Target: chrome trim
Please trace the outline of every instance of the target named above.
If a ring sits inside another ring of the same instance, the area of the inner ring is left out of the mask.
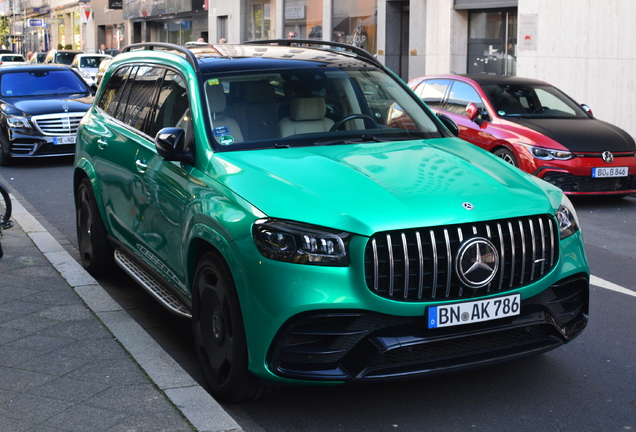
[[[424,259],[421,241],[421,236],[419,231],[416,231],[416,238],[418,249],[419,274],[418,285],[418,294],[417,298],[420,299],[422,298],[424,279]]]
[[[392,247],[392,242],[390,234],[386,234],[387,240],[389,260],[389,294],[392,298],[394,289],[394,259]]]
[[[377,243],[376,238],[372,239],[373,258],[374,266],[374,286],[373,290],[377,292],[379,289],[379,261],[377,247]]]
[[[532,260],[530,277],[530,281],[534,281],[534,274],[536,258],[536,243],[534,229],[534,225],[532,219],[529,219],[529,223],[530,231],[532,242]]]
[[[525,270],[526,247],[525,234],[525,232],[523,228],[523,224],[521,220],[518,221],[519,224],[521,240],[522,254],[522,266],[520,276],[520,285],[523,285]]]
[[[401,233],[402,244],[404,251],[404,292],[403,296],[405,299],[408,298],[409,277],[410,271],[409,264],[408,246],[406,236],[404,232]]]
[[[436,298],[436,294],[438,277],[438,255],[435,235],[433,230],[429,230],[432,244],[433,262],[433,272],[432,293],[431,298]]]
[[[450,240],[448,230],[444,228],[444,234],[446,243],[447,259],[447,276],[446,291],[445,296],[447,299],[450,295],[450,291],[452,271],[452,254]]]

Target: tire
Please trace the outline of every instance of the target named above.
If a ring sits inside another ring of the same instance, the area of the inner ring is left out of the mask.
[[[10,219],[12,212],[12,205],[8,191],[1,183],[0,185],[0,195],[2,199],[2,204],[4,211],[0,215],[0,223],[5,229],[4,223]]]
[[[80,256],[83,267],[94,276],[98,277],[107,275],[114,267],[114,250],[107,237],[107,232],[100,215],[92,188],[92,186],[88,178],[84,178],[80,183],[77,190],[76,213],[76,220],[77,234]]]
[[[9,152],[9,147],[10,149],[9,143],[4,131],[0,131],[0,166],[7,166],[11,165],[11,158]]]
[[[519,166],[515,156],[514,155],[509,149],[505,148],[498,148],[493,154],[501,158],[505,161],[516,167],[518,167]]]
[[[274,387],[263,386],[258,378],[254,377],[248,370],[248,355],[243,320],[237,293],[231,274],[225,262],[216,253],[208,252],[201,257],[196,270],[193,289],[193,309],[192,320],[195,349],[210,393],[220,402],[236,403],[255,400],[271,392]]]

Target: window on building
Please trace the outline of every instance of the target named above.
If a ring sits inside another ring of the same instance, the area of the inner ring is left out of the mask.
[[[469,18],[468,61],[467,69],[469,73],[480,73],[516,76],[517,34],[517,10],[510,10],[470,11]]]
[[[290,34],[294,34],[296,38],[323,40],[323,28],[322,24],[323,10],[323,0],[290,0],[284,2],[284,33],[286,38]]]
[[[342,1],[333,3],[333,29],[332,34],[324,38],[326,40],[331,40],[345,43],[362,48],[372,53],[377,52],[377,21],[376,19],[377,9],[375,0],[360,0],[356,2],[346,2]]]
[[[249,40],[272,39],[275,37],[275,1],[265,0],[250,0],[249,7],[249,19],[248,36]]]

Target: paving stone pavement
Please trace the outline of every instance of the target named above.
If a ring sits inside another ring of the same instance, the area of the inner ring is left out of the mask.
[[[77,432],[242,431],[237,423],[130,318],[35,219],[14,199],[14,227],[4,231],[0,241],[4,250],[4,257],[0,259],[0,432],[39,432],[70,431]]]

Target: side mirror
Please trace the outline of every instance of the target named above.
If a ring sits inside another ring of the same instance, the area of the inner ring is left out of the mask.
[[[580,104],[581,108],[591,117],[593,118],[594,117],[593,113],[591,109],[588,105],[584,104]]]
[[[479,125],[483,122],[479,117],[479,109],[475,103],[471,102],[466,106],[466,113],[469,119]]]
[[[161,129],[156,135],[155,140],[155,146],[159,155],[165,160],[170,161],[177,161],[186,163],[194,166],[194,157],[192,149],[187,147],[185,141],[185,132],[182,128],[169,127]]]
[[[444,125],[455,137],[459,137],[459,129],[457,125],[453,120],[446,116],[440,113],[435,113],[438,118]]]

